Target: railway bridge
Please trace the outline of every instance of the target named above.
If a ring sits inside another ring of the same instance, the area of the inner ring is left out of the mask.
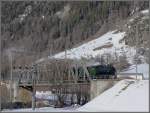
[[[10,78],[11,84],[15,84],[13,100],[16,101],[17,97],[17,93],[19,89],[19,87],[23,88],[31,92],[32,94],[32,104],[33,110],[35,107],[35,97],[36,91],[45,91],[49,90],[54,94],[58,95],[77,94],[77,95],[80,94],[88,95],[88,101],[90,98],[90,83],[91,79],[87,70],[83,63],[75,62],[74,62],[70,60],[58,60],[52,59],[54,60],[49,60],[40,64],[36,64],[31,66],[23,66],[25,67],[19,66],[14,66],[12,70],[12,75]],[[80,67],[84,68],[80,71],[77,70],[79,66]]]
[[[34,110],[35,106],[36,99],[35,97],[36,91],[50,91],[54,94],[58,96],[61,101],[63,97],[64,99],[64,95],[76,95],[77,97],[77,105],[81,100],[81,96],[87,100],[84,102],[87,102],[95,97],[107,89],[111,87],[117,82],[120,81],[116,79],[112,80],[92,80],[86,67],[84,62],[71,60],[65,59],[49,59],[49,60],[39,63],[33,65],[17,66],[12,66],[11,73],[11,75],[9,79],[11,85],[14,84],[14,93],[11,100],[15,102],[17,101],[18,91],[21,87],[22,88],[31,92],[32,100],[32,107]],[[78,70],[80,66],[83,69]]]

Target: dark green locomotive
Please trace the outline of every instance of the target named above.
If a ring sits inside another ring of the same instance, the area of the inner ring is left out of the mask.
[[[115,67],[111,65],[98,65],[94,66],[88,66],[87,69],[91,78],[94,79],[116,79],[117,77],[117,73]],[[78,76],[81,78],[83,78],[84,74],[84,69],[81,67],[80,66],[77,70],[79,74]],[[75,69],[73,69],[74,71],[75,73]]]
[[[111,65],[96,65],[98,66],[93,66],[87,67],[87,68],[92,79],[112,79],[112,78],[116,79],[117,77],[116,71],[115,67],[114,67]]]

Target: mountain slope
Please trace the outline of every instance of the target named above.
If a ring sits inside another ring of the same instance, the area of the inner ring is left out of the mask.
[[[75,58],[79,59],[83,57],[87,58],[94,57],[99,54],[103,54],[106,49],[108,53],[109,52],[114,52],[115,48],[118,49],[119,49],[123,46],[119,43],[119,39],[120,40],[124,37],[125,33],[124,32],[116,33],[115,35],[115,31],[111,31],[96,39],[86,43],[76,48],[70,49],[72,50],[67,50],[66,53],[67,51],[67,55],[66,57],[69,58],[75,59]],[[55,58],[60,58],[64,59],[65,57],[65,53],[66,52],[62,52],[53,56]],[[105,46],[107,45],[107,46],[105,49],[104,46]],[[102,49],[97,49],[100,48]],[[117,52],[119,52],[118,50]]]
[[[127,1],[120,2],[116,1],[112,2],[106,1],[88,1],[84,2],[62,1],[58,2],[52,1],[46,1],[42,2],[36,1],[11,1],[7,2],[3,1],[2,4],[2,42],[2,50],[4,50],[13,47],[18,48],[22,48],[29,51],[43,52],[48,55],[49,50],[54,49],[53,53],[59,52],[65,49],[65,38],[69,41],[67,48],[70,48],[75,45],[81,42],[90,38],[100,29],[104,29],[103,33],[114,27],[114,26],[118,21],[123,20],[131,15],[137,6],[139,11],[144,8],[148,7],[148,2],[145,1],[141,2],[125,2]],[[105,28],[102,28],[105,23]]]

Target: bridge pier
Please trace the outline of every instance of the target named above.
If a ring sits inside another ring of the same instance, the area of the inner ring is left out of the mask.
[[[13,85],[14,94],[13,95],[13,102],[17,102],[18,100],[19,87],[18,82],[14,82]]]
[[[20,87],[30,92],[31,92],[32,106],[32,110],[35,110],[36,104],[36,95],[35,97],[36,93],[36,90],[34,85],[30,86],[32,85],[27,86],[21,85],[22,86],[18,86]]]
[[[35,110],[36,105],[35,107],[36,103],[35,105],[36,101],[36,97],[35,96],[36,92],[34,88],[33,87],[32,96],[32,110]]]
[[[91,100],[96,97],[102,93],[116,84],[119,80],[120,79],[99,79],[95,80],[91,80],[90,89],[90,100]]]

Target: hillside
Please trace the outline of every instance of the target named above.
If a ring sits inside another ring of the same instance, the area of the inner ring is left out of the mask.
[[[32,1],[26,2],[2,2],[2,50],[11,48],[12,47],[33,51],[40,52],[44,52],[48,49],[49,53],[52,48],[54,53],[65,49],[65,38],[68,44],[66,48],[70,48],[76,44],[90,38],[97,32],[101,29],[101,34],[106,32],[116,26],[117,22],[120,21],[120,22],[128,17],[132,14],[134,10],[141,10],[149,7],[147,2],[108,2],[99,1],[91,2],[53,2],[55,1],[47,2],[36,2]]]
[[[127,1],[121,2],[93,1],[95,2],[86,1],[88,2],[71,2],[67,1],[57,2],[52,1],[46,2],[25,1],[11,2],[3,1],[2,4],[2,18],[1,16],[2,23],[1,27],[2,33],[2,75],[8,75],[10,66],[9,67],[10,62],[9,51],[11,50],[20,51],[20,53],[14,53],[13,60],[13,65],[19,65],[21,64],[28,65],[32,62],[36,61],[37,59],[53,55],[62,51],[66,49],[76,48],[83,44],[96,39],[105,35],[110,32],[112,35],[112,37],[115,37],[115,33],[111,33],[111,31],[118,30],[115,32],[120,32],[122,35],[125,31],[126,37],[121,37],[123,42],[126,46],[135,47],[135,35],[136,31],[135,26],[138,22],[140,27],[139,37],[143,37],[138,40],[139,52],[140,54],[144,54],[144,56],[148,56],[147,48],[143,50],[143,48],[148,47],[148,19],[144,12],[139,14],[137,13],[148,8],[148,1],[131,2]],[[101,48],[114,48],[109,50],[114,50],[115,46],[115,42],[107,41],[111,43],[104,43],[107,45],[97,45],[96,44],[97,48],[93,48],[94,50],[88,51],[93,53],[93,51],[96,56],[101,53]],[[127,62],[125,67],[130,66]],[[85,53],[80,53],[82,57]],[[119,39],[112,38],[114,41]],[[129,21],[131,17],[132,21]],[[117,52],[122,51],[121,49]],[[32,54],[31,56],[30,51]]]

